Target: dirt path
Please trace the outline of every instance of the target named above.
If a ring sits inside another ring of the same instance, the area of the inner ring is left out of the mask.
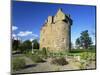
[[[34,63],[30,58],[23,55],[20,55],[20,57],[24,58],[26,62],[26,67],[23,69],[19,71],[14,72],[17,73],[23,73],[36,72],[40,72],[53,71],[59,71],[63,70],[61,71],[66,70],[74,70],[79,69],[78,64],[79,63],[75,63],[74,61],[74,63],[70,61],[69,60],[69,64],[63,66],[55,65],[54,65],[50,63],[51,59],[50,58],[45,61],[47,62],[38,63]],[[75,65],[76,64],[78,65]]]
[[[25,59],[27,65],[25,69],[18,71],[15,72],[18,73],[22,73],[35,72],[40,72],[53,71],[58,71],[63,70],[61,71],[66,70],[79,69],[75,66],[74,66],[71,64],[66,65],[62,66],[54,65],[50,63],[51,58],[50,60],[49,58],[46,62],[42,63],[39,63],[35,64],[31,59],[25,56],[22,57]]]

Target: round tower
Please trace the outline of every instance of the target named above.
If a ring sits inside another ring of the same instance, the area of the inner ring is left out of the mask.
[[[54,29],[55,33],[55,38],[53,39],[55,39],[54,43],[55,47],[55,49],[60,50],[70,50],[71,48],[71,29],[72,21],[70,17],[70,15],[64,14],[62,11],[62,9],[59,9],[57,13],[54,18],[55,26],[54,24],[55,28],[55,31]]]

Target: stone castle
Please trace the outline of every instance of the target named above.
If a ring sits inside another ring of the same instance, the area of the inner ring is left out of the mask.
[[[51,50],[55,51],[59,51],[70,50],[71,46],[70,43],[71,45],[71,29],[72,21],[70,17],[70,15],[65,14],[62,12],[62,8],[61,10],[60,8],[55,16],[48,16],[48,18],[45,22],[45,23],[41,29],[40,34],[40,49],[46,48],[48,50],[53,51]]]

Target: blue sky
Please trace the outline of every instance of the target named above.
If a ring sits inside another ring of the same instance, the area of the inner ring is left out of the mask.
[[[17,38],[16,37],[16,36],[21,38],[22,40],[33,39],[38,38],[39,40],[40,34],[40,30],[45,21],[49,15],[54,16],[57,12],[59,8],[63,8],[62,9],[65,14],[70,14],[73,21],[73,23],[71,27],[71,37],[72,43],[75,43],[75,40],[79,37],[81,32],[85,30],[88,30],[90,35],[91,36],[93,41],[95,42],[93,33],[95,33],[95,13],[96,15],[95,11],[95,9],[96,11],[95,6],[85,6],[87,5],[83,6],[78,5],[64,4],[57,4],[43,3],[27,2],[25,2],[13,1],[12,8],[12,33],[13,37]]]

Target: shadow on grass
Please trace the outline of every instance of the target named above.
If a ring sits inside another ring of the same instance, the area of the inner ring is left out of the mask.
[[[79,50],[72,50],[68,53],[81,53],[85,51]]]
[[[83,49],[79,50],[72,50],[68,53],[78,53],[89,52],[93,52],[94,54],[95,50],[93,50],[85,49],[86,50]]]
[[[36,67],[38,65],[36,64],[29,64],[31,65],[26,65],[24,68],[24,69],[32,67]]]

